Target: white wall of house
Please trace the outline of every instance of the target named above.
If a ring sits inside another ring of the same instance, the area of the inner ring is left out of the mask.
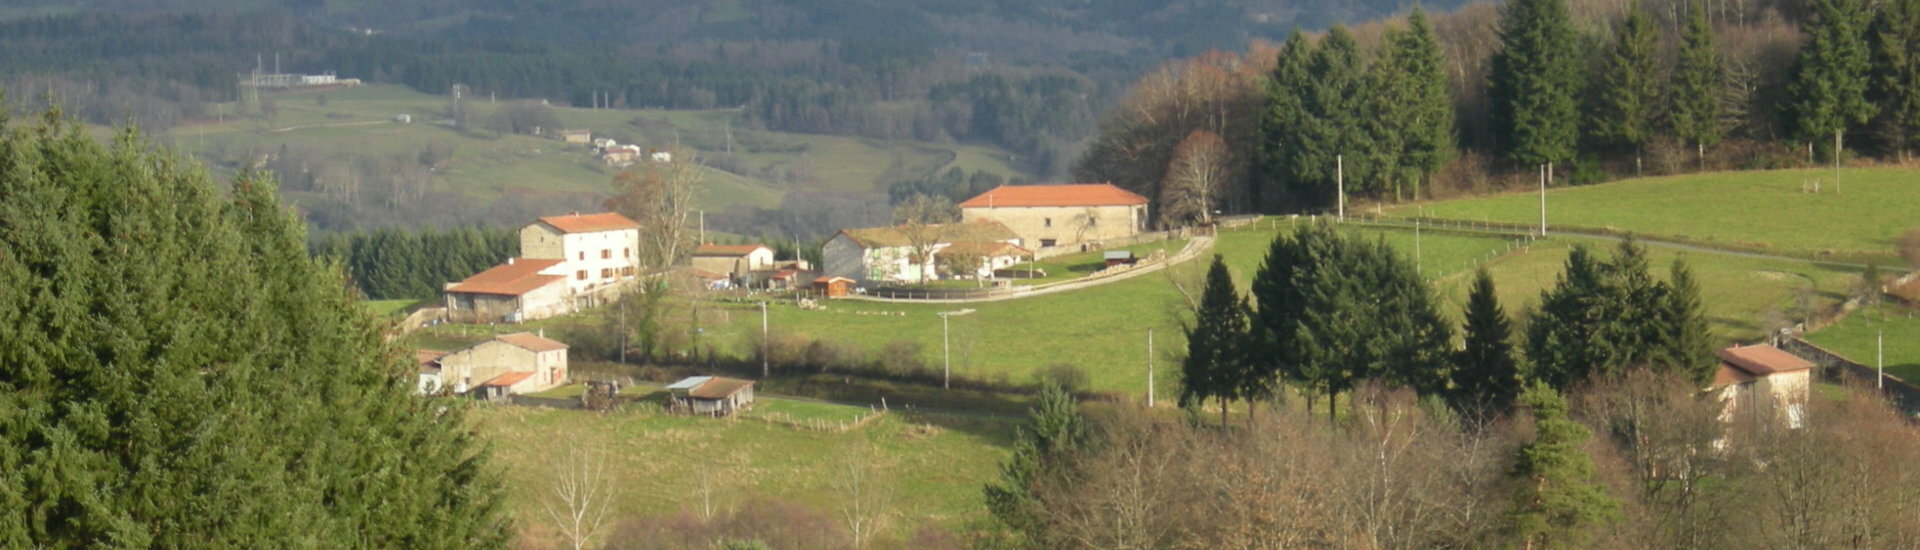
[[[567,277],[567,287],[572,294],[578,294],[624,280],[632,279],[637,273],[637,256],[639,252],[639,230],[633,229],[593,232],[565,233],[545,223],[536,222],[521,229],[521,257],[564,260],[550,272]]]

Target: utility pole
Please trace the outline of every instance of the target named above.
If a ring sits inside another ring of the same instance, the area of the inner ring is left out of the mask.
[[[1416,269],[1416,274],[1423,274],[1423,262],[1421,250],[1421,221],[1417,216],[1414,221]]]
[[[1540,188],[1540,236],[1545,237],[1547,233],[1547,198],[1546,193],[1547,187],[1547,165],[1542,165],[1539,178]]]
[[[763,331],[762,346],[763,372],[762,379],[764,380],[770,376],[770,372],[768,352],[769,347],[768,332],[768,305],[766,301],[761,301],[760,306],[762,313],[762,327]]]
[[[1150,327],[1147,332],[1148,364],[1148,370],[1147,387],[1148,391],[1147,402],[1147,407],[1152,408],[1155,404],[1155,377],[1154,332]]]
[[[699,244],[708,244],[706,236],[706,230],[704,220],[704,210],[695,210],[698,214],[699,224]]]
[[[949,326],[949,316],[943,313],[940,316],[942,320],[943,330],[943,389],[950,389],[950,349]]]
[[[1884,330],[1877,331],[1876,342],[1876,367],[1877,371],[1876,382],[1876,389],[1884,389]]]
[[[618,327],[620,331],[619,363],[625,365],[627,331],[625,321],[625,301],[623,300],[615,304],[619,314],[619,322]]]
[[[1341,221],[1345,220],[1344,168],[1343,161],[1343,155],[1336,155],[1336,177],[1338,212],[1337,220]]]

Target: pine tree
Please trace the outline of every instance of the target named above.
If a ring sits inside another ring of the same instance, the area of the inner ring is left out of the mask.
[[[1193,326],[1186,329],[1188,349],[1182,364],[1183,385],[1179,401],[1181,407],[1197,407],[1209,399],[1219,399],[1223,425],[1226,420],[1228,403],[1249,389],[1258,390],[1258,383],[1246,380],[1255,374],[1245,369],[1242,351],[1247,331],[1246,306],[1234,286],[1231,275],[1220,256],[1216,254],[1208,273],[1201,301],[1196,312]]]
[[[1307,68],[1312,48],[1304,33],[1296,29],[1282,46],[1276,58],[1276,63],[1268,82],[1267,105],[1261,120],[1262,139],[1260,168],[1272,191],[1295,207],[1327,205],[1332,190],[1308,175],[1313,166],[1304,147],[1304,129],[1307,121],[1305,93],[1310,89]]]
[[[1489,93],[1498,145],[1508,158],[1525,167],[1543,163],[1566,162],[1574,156],[1578,133],[1579,117],[1575,98],[1580,82],[1580,58],[1576,35],[1564,0],[1513,0],[1502,8],[1498,32],[1502,47],[1493,57]]]
[[[1513,530],[1527,548],[1580,548],[1590,536],[1591,530],[1617,520],[1620,516],[1619,504],[1595,480],[1595,465],[1581,447],[1591,436],[1590,431],[1569,416],[1566,401],[1556,392],[1542,383],[1533,383],[1520,397],[1521,404],[1534,416],[1534,439],[1520,448],[1513,472],[1518,486],[1512,508],[1508,515]]]
[[[1896,153],[1903,159],[1910,150],[1920,146],[1920,0],[1889,0],[1882,5],[1872,33],[1873,40],[1874,90],[1886,119],[1883,132]]]
[[[1513,352],[1511,322],[1498,302],[1493,279],[1485,268],[1480,268],[1468,297],[1464,326],[1465,346],[1455,357],[1452,375],[1451,401],[1455,409],[1472,416],[1490,417],[1510,409],[1521,390],[1523,376]]]
[[[1030,425],[1017,435],[1012,456],[1002,464],[1000,482],[987,485],[983,490],[988,510],[1002,523],[1035,541],[1039,540],[1044,524],[1045,511],[1033,492],[1034,484],[1057,468],[1069,467],[1072,453],[1086,443],[1087,431],[1085,420],[1079,413],[1077,403],[1069,392],[1052,379],[1043,379],[1034,407],[1030,411]]]
[[[1717,365],[1713,359],[1709,333],[1698,285],[1686,264],[1676,260],[1671,268],[1660,310],[1660,330],[1656,333],[1661,339],[1656,349],[1655,363],[1685,374],[1698,383],[1705,384],[1711,380]]]
[[[1658,60],[1658,37],[1651,17],[1637,0],[1629,8],[1628,15],[1620,26],[1611,52],[1606,56],[1592,96],[1598,104],[1590,111],[1588,125],[1596,138],[1607,145],[1633,151],[1636,172],[1640,170],[1643,148],[1655,131],[1657,114],[1662,110]]]
[[[1307,154],[1296,168],[1303,179],[1320,179],[1327,190],[1336,187],[1336,164],[1343,164],[1348,194],[1379,192],[1379,184],[1374,178],[1379,165],[1356,161],[1370,148],[1370,137],[1361,123],[1363,113],[1367,112],[1366,58],[1350,30],[1343,25],[1334,25],[1314,49],[1307,66],[1308,88],[1304,105],[1307,116],[1303,147]]]
[[[1381,167],[1378,177],[1390,181],[1395,201],[1403,197],[1403,183],[1411,183],[1414,198],[1418,199],[1420,183],[1453,155],[1453,108],[1444,67],[1444,58],[1424,11],[1417,8],[1409,17],[1407,28],[1389,28],[1379,58],[1369,69],[1369,83],[1364,96],[1373,116],[1363,117],[1362,124],[1368,135],[1366,162]]]
[[[498,510],[500,491],[460,412],[412,395],[413,367],[343,288],[341,275],[309,259],[303,226],[280,207],[270,180],[243,174],[227,197],[193,163],[157,152],[130,130],[103,146],[70,122],[51,114],[39,124],[10,127],[0,132],[0,481],[0,547],[503,548],[507,530]]]
[[[1567,388],[1587,378],[1592,371],[1612,366],[1614,358],[1614,301],[1604,265],[1585,246],[1576,245],[1570,252],[1561,276],[1555,286],[1542,292],[1539,309],[1527,327],[1526,352],[1533,378],[1556,388]]]
[[[1803,31],[1808,37],[1800,52],[1788,90],[1791,98],[1788,108],[1799,137],[1825,150],[1825,138],[1832,138],[1832,149],[1825,151],[1837,162],[1844,148],[1843,136],[1851,127],[1866,122],[1878,109],[1866,99],[1870,67],[1866,31],[1872,13],[1865,0],[1812,0],[1812,17],[1802,20]]]
[[[1704,164],[1706,148],[1716,144],[1722,139],[1725,111],[1721,96],[1726,79],[1725,69],[1714,44],[1714,32],[1706,14],[1704,4],[1694,4],[1685,29],[1674,76],[1671,120],[1673,136],[1695,145],[1700,159]]]

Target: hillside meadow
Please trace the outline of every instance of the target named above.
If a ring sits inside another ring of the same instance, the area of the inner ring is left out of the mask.
[[[1588,186],[1552,188],[1547,193],[1549,225],[1612,230],[1702,243],[1728,245],[1795,256],[1823,256],[1855,260],[1893,261],[1897,236],[1920,224],[1913,207],[1916,185],[1920,185],[1920,170],[1878,167],[1864,168],[1722,172],[1643,178]],[[1389,217],[1425,216],[1453,220],[1484,221],[1526,225],[1539,223],[1539,195],[1525,191],[1494,196],[1392,207],[1382,210]],[[1812,192],[1817,181],[1820,191]]]

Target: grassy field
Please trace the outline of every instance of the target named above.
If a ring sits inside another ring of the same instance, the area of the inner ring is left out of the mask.
[[[1612,229],[1705,242],[1730,244],[1801,255],[1824,253],[1891,260],[1897,235],[1920,222],[1913,214],[1914,190],[1920,171],[1894,168],[1843,169],[1835,185],[1835,171],[1818,169],[1711,173],[1638,179],[1598,185],[1549,190],[1549,224]],[[1386,215],[1403,217],[1422,215],[1450,219],[1530,224],[1539,222],[1539,195],[1525,192],[1490,197],[1397,207],[1385,211]],[[1808,193],[1814,181],[1821,181],[1821,193]]]
[[[1137,258],[1144,259],[1156,251],[1164,251],[1169,256],[1177,253],[1185,247],[1187,239],[1171,239],[1122,247],[1057,256],[1034,262],[1025,262],[1008,268],[1019,273],[1032,268],[1045,275],[1017,281],[1023,284],[1040,284],[1070,280],[1088,276],[1105,268],[1104,252],[1124,250],[1133,252]]]
[[[524,538],[551,541],[555,528],[541,507],[553,481],[551,471],[576,448],[603,455],[617,487],[614,502],[616,518],[702,512],[704,486],[718,509],[731,509],[752,498],[796,501],[837,518],[845,496],[833,487],[846,465],[867,462],[878,468],[880,483],[893,494],[891,538],[901,538],[922,525],[956,528],[985,517],[979,488],[997,474],[998,465],[1008,455],[1014,427],[1012,422],[894,413],[848,431],[814,431],[764,421],[663,415],[639,409],[602,414],[538,408],[482,406],[471,415],[478,431],[492,441],[493,464],[502,472],[509,494],[507,508]]]
[[[167,136],[182,149],[195,152],[225,151],[228,158],[243,151],[274,151],[290,147],[372,157],[415,153],[430,141],[450,144],[454,155],[436,175],[435,185],[482,201],[531,196],[571,196],[582,202],[605,195],[616,169],[600,164],[586,147],[533,136],[460,131],[443,124],[449,98],[395,86],[371,85],[360,87],[262,94],[278,112],[271,120],[237,117],[240,105],[219,105],[224,118],[176,127]],[[786,193],[798,190],[872,192],[898,180],[925,177],[952,167],[990,171],[1006,177],[1024,177],[1004,152],[988,147],[760,131],[737,127],[738,110],[680,111],[553,108],[563,125],[646,147],[665,148],[678,145],[694,148],[704,157],[729,157],[739,174],[709,168],[700,206],[711,211],[736,207],[775,208]],[[478,96],[469,104],[481,126],[505,103]],[[413,117],[410,125],[393,122],[402,113]]]
[[[1920,319],[1915,310],[1895,305],[1883,305],[1856,311],[1843,321],[1808,335],[1807,340],[1859,363],[1874,367],[1877,357],[1877,340],[1884,338],[1885,371],[1908,381],[1920,383]]]
[[[398,316],[403,313],[409,308],[419,302],[418,300],[404,299],[396,300],[367,300],[362,302],[376,317]]]

